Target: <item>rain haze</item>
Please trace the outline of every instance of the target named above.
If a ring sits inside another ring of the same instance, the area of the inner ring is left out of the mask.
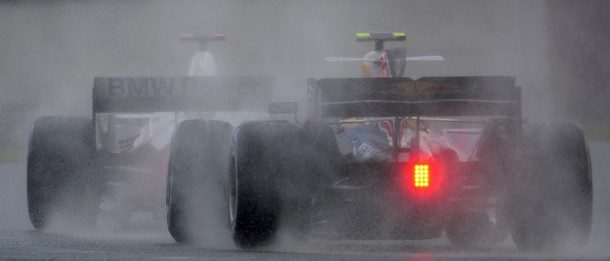
[[[590,152],[593,177],[593,219],[590,239],[584,248],[550,253],[551,257],[561,258],[606,259],[610,256],[610,196],[603,193],[610,184],[610,164],[606,159],[610,154],[610,79],[610,1],[496,1],[440,0],[418,1],[390,0],[287,1],[277,0],[176,1],[140,0],[56,1],[0,1],[0,187],[0,255],[27,258],[168,258],[180,256],[199,258],[326,258],[331,259],[372,258],[417,258],[423,255],[436,259],[469,258],[550,258],[547,254],[518,250],[510,237],[497,246],[466,251],[453,246],[445,236],[431,240],[323,240],[310,239],[304,246],[286,230],[276,236],[275,244],[264,248],[264,252],[233,252],[234,246],[184,245],[176,243],[167,231],[165,216],[165,183],[149,187],[162,199],[154,201],[162,211],[158,213],[136,211],[120,226],[110,221],[104,222],[91,232],[84,232],[59,224],[47,232],[39,232],[32,227],[28,213],[26,178],[28,139],[37,119],[46,115],[92,116],[94,77],[186,77],[193,54],[198,51],[198,43],[180,41],[180,35],[223,32],[227,34],[226,41],[209,42],[208,51],[213,54],[220,75],[269,75],[275,78],[269,101],[278,102],[298,101],[297,119],[303,123],[308,117],[308,78],[333,78],[362,77],[360,62],[330,63],[323,59],[328,56],[361,57],[373,49],[373,42],[357,42],[354,34],[360,32],[405,32],[406,42],[386,42],[386,48],[406,46],[406,56],[443,55],[443,62],[407,62],[404,75],[413,79],[428,76],[514,76],[516,85],[521,87],[523,116],[527,122],[560,121],[574,122],[584,130]],[[215,231],[207,236],[224,238],[223,232]]]

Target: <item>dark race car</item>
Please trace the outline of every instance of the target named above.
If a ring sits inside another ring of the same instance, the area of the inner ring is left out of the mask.
[[[376,42],[376,50],[381,58],[326,58],[332,61],[363,61],[369,65],[364,78],[309,79],[309,119],[302,124],[285,121],[254,121],[241,124],[231,131],[226,122],[184,122],[177,127],[173,135],[168,177],[168,220],[170,234],[179,242],[215,239],[227,234],[241,248],[253,248],[272,242],[278,230],[285,229],[300,238],[357,239],[434,239],[445,233],[453,244],[465,248],[485,247],[502,242],[510,233],[518,248],[534,250],[556,249],[566,245],[582,246],[590,234],[592,211],[592,179],[589,153],[583,132],[577,125],[570,123],[526,122],[521,113],[521,88],[515,85],[514,77],[501,76],[481,77],[425,77],[415,80],[401,76],[405,61],[404,52],[395,51],[388,55],[383,50],[384,40],[404,40],[404,34],[373,33],[361,36]],[[274,106],[274,110],[295,113],[296,106]],[[430,56],[416,59],[441,60]]]
[[[440,237],[444,231],[453,243],[464,248],[488,246],[503,241],[510,232],[519,249],[554,249],[565,244],[583,245],[590,232],[592,209],[592,183],[588,149],[582,130],[572,123],[525,123],[521,116],[520,87],[515,86],[513,77],[427,77],[416,80],[405,78],[339,78],[310,80],[310,118],[302,125],[282,121],[255,121],[242,124],[235,129],[230,142],[217,138],[227,134],[226,122],[181,123],[173,135],[169,174],[169,198],[170,231],[177,241],[193,240],[202,235],[219,235],[216,231],[225,229],[239,247],[252,248],[270,242],[281,227],[298,235],[339,239],[428,239]],[[411,133],[407,143],[399,142],[399,135],[390,135],[379,129],[379,122],[392,122],[391,130],[396,134],[408,128]],[[352,120],[369,129],[344,128]],[[226,227],[210,221],[220,219],[230,224]],[[414,122],[413,129],[400,125]]]

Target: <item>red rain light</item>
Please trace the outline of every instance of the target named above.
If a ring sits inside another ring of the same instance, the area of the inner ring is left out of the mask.
[[[440,196],[443,193],[445,184],[445,173],[446,171],[443,160],[437,158],[427,154],[423,153],[418,155],[411,155],[410,160],[402,167],[401,174],[403,182],[403,185],[406,190],[411,196],[420,197]]]
[[[430,185],[430,166],[427,164],[415,164],[413,168],[413,179],[415,188],[428,188]]]

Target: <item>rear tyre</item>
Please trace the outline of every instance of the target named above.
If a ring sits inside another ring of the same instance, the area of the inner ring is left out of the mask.
[[[308,170],[307,180],[311,182],[312,176],[316,178],[312,183],[318,184],[323,183],[328,184],[335,181],[338,163],[340,165],[341,155],[337,144],[337,140],[333,130],[329,124],[320,121],[308,120],[302,126],[301,134],[303,141],[302,147],[304,152],[305,152]]]
[[[175,130],[172,139],[168,175],[166,200],[168,229],[175,241],[182,243],[195,242],[212,243],[218,243],[220,234],[227,234],[226,231],[217,231],[227,227],[226,181],[232,135],[232,128],[230,124],[225,122],[209,120],[188,120],[179,124]]]
[[[103,186],[102,177],[98,174],[99,166],[96,154],[93,123],[91,119],[75,117],[48,116],[37,120],[31,133],[28,146],[27,167],[27,189],[28,211],[31,222],[36,229],[41,230],[47,228],[51,220],[55,218],[69,226],[91,226],[95,224]]]
[[[231,235],[235,244],[242,248],[255,248],[271,242],[279,225],[282,201],[280,188],[290,169],[292,145],[296,137],[296,127],[286,122],[278,122],[252,122],[244,124],[237,129],[231,158],[229,176],[229,204]]]
[[[592,177],[589,153],[583,132],[577,125],[569,123],[547,123],[524,126],[523,135],[522,153],[523,157],[521,161],[522,170],[516,180],[512,204],[511,230],[514,241],[518,248],[528,250],[555,250],[560,249],[564,246],[576,247],[583,246],[590,235],[592,215]]]
[[[339,149],[335,132],[329,124],[322,121],[309,119],[303,123],[301,131],[302,143],[301,147],[303,152],[304,168],[304,173],[298,183],[303,185],[304,192],[300,194],[308,196],[302,201],[300,219],[296,223],[301,225],[300,230],[304,232],[303,235],[319,235],[331,237],[335,237],[340,236],[336,233],[349,234],[360,229],[363,227],[356,225],[359,229],[348,228],[344,229],[335,229],[344,227],[346,222],[329,222],[335,219],[328,219],[326,214],[335,202],[324,187],[333,183],[340,179],[338,176],[338,167],[341,163],[341,153]],[[316,202],[316,208],[312,208],[312,202]],[[351,216],[352,224],[357,223]],[[328,225],[321,225],[313,226],[314,223]],[[349,237],[353,235],[341,235],[347,237]]]

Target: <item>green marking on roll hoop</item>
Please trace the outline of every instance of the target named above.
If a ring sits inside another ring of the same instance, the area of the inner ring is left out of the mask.
[[[370,37],[370,33],[357,33],[355,34],[357,38],[366,38]]]
[[[392,36],[397,37],[404,37],[407,35],[403,32],[396,32],[392,34],[394,35]]]

